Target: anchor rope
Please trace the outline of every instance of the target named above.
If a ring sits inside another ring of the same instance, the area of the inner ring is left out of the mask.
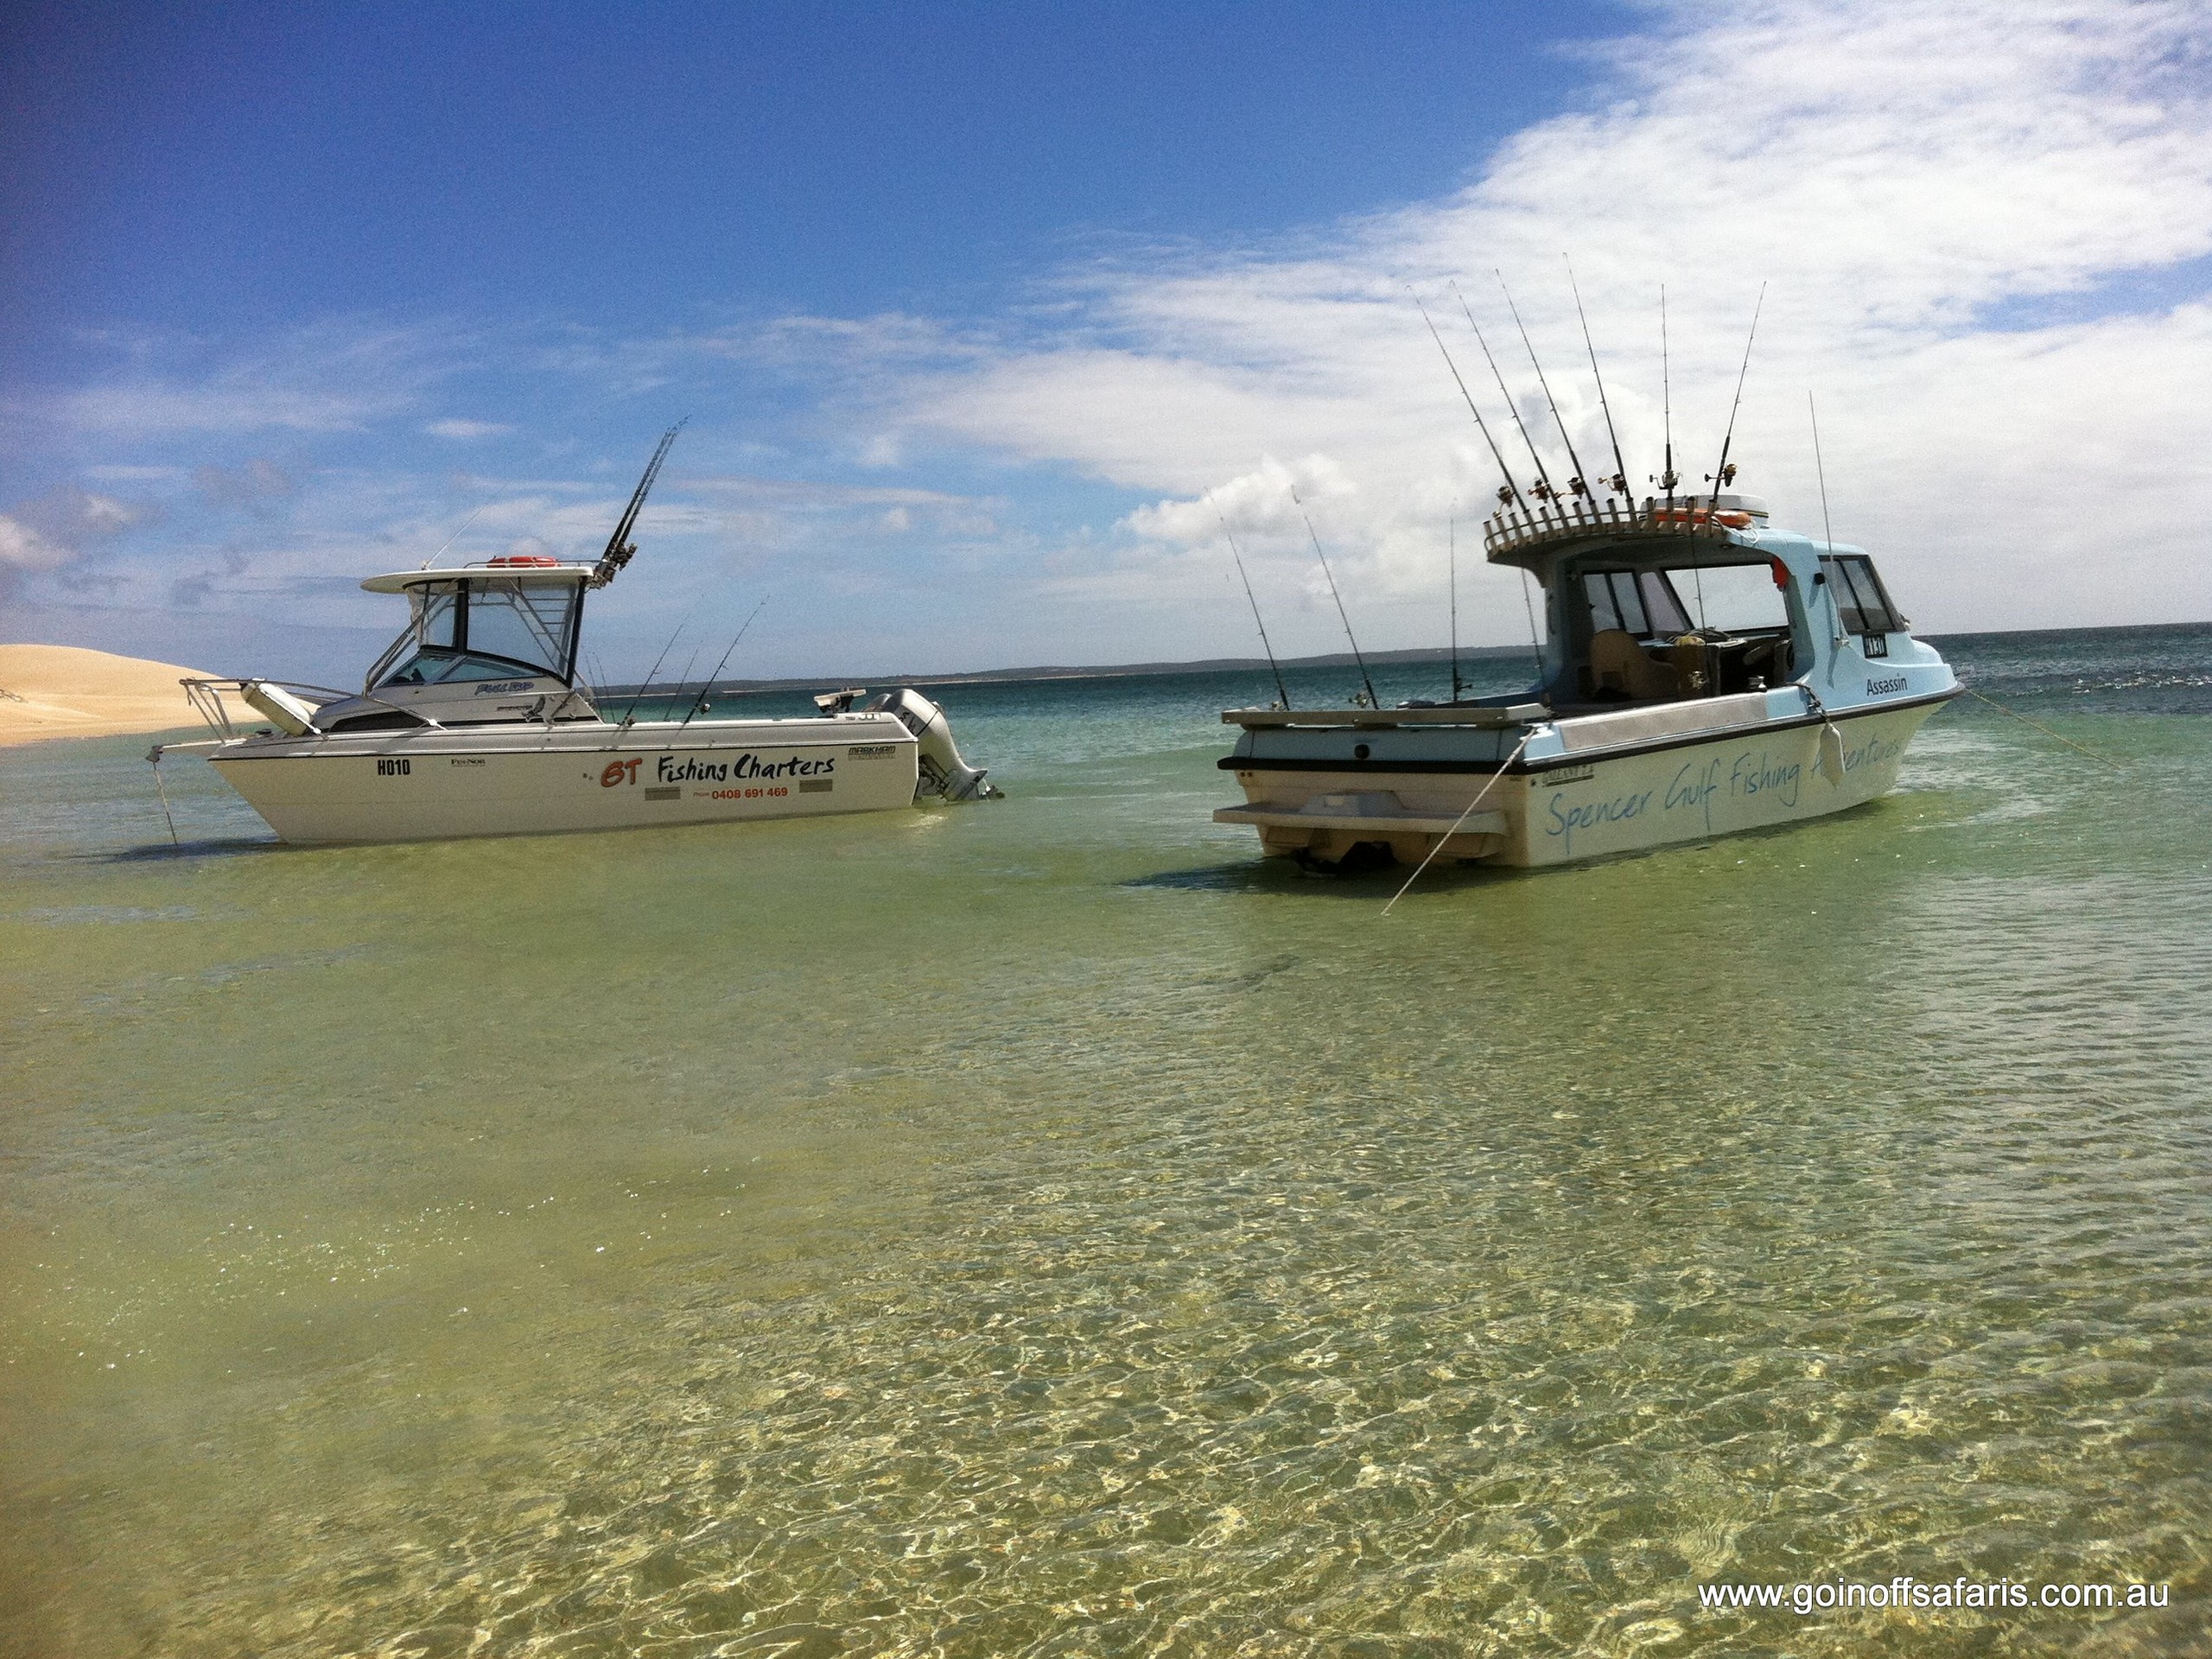
[[[2123,765],[2069,740],[2032,720],[2016,710],[1962,683],[1961,689],[1992,707],[2018,720],[2053,740],[2117,771],[2126,771]]]
[[[1385,917],[1426,870],[1446,842],[1472,814],[1532,740],[1535,733],[1527,732],[1443,836],[1440,838],[1394,897],[1384,906],[1382,914]]]
[[[162,750],[157,747],[152,750],[148,758],[151,763],[157,791],[171,836],[173,849],[181,846],[159,767]]]

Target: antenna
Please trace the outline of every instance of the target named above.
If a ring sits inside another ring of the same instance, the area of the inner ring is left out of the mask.
[[[1549,480],[1548,472],[1527,430],[1492,356],[1465,299],[1454,283],[1452,290],[1460,300],[1463,309],[1497,380],[1500,391],[1529,452],[1539,475],[1540,483],[1539,496],[1545,499],[1555,499],[1558,493]]]
[[[1456,582],[1456,514],[1449,520],[1448,542],[1448,569],[1451,652],[1452,701],[1457,704],[1464,689],[1459,670],[1457,624]]]
[[[769,601],[766,596],[758,603],[727,649],[678,727],[686,726],[701,709],[730,658],[755,619]]]
[[[1571,259],[1563,254],[1583,333],[1606,423],[1617,468],[1616,474],[1609,482],[1609,487],[1628,499],[1630,495],[1618,438],[1591,337],[1584,308],[1572,269]]]
[[[480,504],[468,516],[461,525],[434,554],[425,560],[419,569],[428,570],[455,543],[488,504]]]
[[[1278,662],[1274,652],[1242,558],[1225,517],[1217,505],[1217,516],[1220,521],[1260,634],[1279,696],[1281,708],[1287,710],[1292,707]],[[1211,502],[1210,491],[1206,499]]]
[[[1664,436],[1664,470],[1657,481],[1665,492],[1671,509],[1675,487],[1680,480],[1674,466],[1671,436],[1670,369],[1665,289],[1662,283],[1660,289],[1662,354],[1662,416]]]
[[[1493,270],[1518,329],[1567,452],[1573,471],[1569,485],[1570,494],[1588,494],[1587,485],[1582,475],[1582,467],[1534,349],[1527,331],[1503,279],[1502,270]]]
[[[1832,550],[1834,541],[1817,423],[1817,415],[1812,391],[1808,391],[1808,414],[1811,418],[1812,433],[1823,514],[1824,536]]]
[[[1516,504],[1526,506],[1496,443],[1433,322],[1418,296],[1408,285],[1408,289],[1438,346],[1456,383],[1504,479],[1505,487],[1501,493],[1501,505]]]
[[[1763,283],[1756,303],[1730,417],[1725,435],[1719,467],[1707,480],[1714,484],[1713,504],[1717,510],[1719,492],[1734,476],[1728,462],[1728,455],[1751,355],[1766,283]]]
[[[1298,506],[1309,531],[1309,536],[1329,585],[1362,678],[1369,707],[1377,709],[1381,706],[1343,605],[1341,596],[1322,550],[1309,515],[1306,512],[1294,486],[1290,493],[1294,504]]]
[[[627,540],[643,504],[675,439],[690,418],[686,416],[664,435],[614,531],[585,586],[594,588],[607,586],[633,556],[637,550]]]

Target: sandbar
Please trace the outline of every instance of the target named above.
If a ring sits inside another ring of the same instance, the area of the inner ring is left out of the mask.
[[[54,738],[156,733],[200,723],[179,683],[185,677],[208,677],[202,671],[83,648],[39,645],[0,645],[0,745],[21,744]]]

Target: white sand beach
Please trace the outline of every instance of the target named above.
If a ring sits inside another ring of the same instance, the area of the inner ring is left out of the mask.
[[[203,676],[203,671],[76,647],[34,645],[0,645],[0,746],[55,738],[160,732],[199,723],[179,682],[187,676]]]

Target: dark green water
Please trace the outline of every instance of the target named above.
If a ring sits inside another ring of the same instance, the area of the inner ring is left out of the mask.
[[[165,764],[186,850],[171,854],[137,739],[0,751],[0,1061],[7,1084],[0,1243],[0,1653],[12,1656],[423,1654],[2128,1654],[2202,1652],[2212,1616],[2212,628],[1946,641],[1967,682],[2120,765],[2102,766],[1968,698],[1937,717],[1888,800],[1814,825],[1549,874],[1433,873],[1385,920],[1390,877],[1323,883],[1255,859],[1250,832],[1217,828],[1218,707],[1262,695],[1250,676],[961,689],[946,695],[963,747],[1012,792],[1001,804],[817,823],[359,849],[278,849],[202,765]],[[1701,1611],[1700,1580],[1882,1580],[2170,1584],[2158,1612]],[[1396,671],[1386,695],[1435,694],[1427,672]]]

